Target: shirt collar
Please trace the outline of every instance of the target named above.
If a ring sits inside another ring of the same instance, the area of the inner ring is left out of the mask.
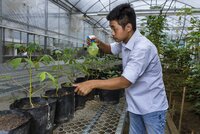
[[[136,39],[139,35],[140,37],[140,33],[137,29],[133,34],[129,40],[126,44],[124,43],[122,43],[122,46],[130,50],[132,50],[135,44]]]

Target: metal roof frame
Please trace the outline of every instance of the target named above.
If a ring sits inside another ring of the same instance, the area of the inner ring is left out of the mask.
[[[161,1],[155,0],[106,0],[96,0],[92,1],[86,0],[88,1],[82,0],[51,0],[58,4],[58,5],[63,6],[60,1],[64,1],[66,4],[64,6],[68,6],[68,8],[66,7],[66,9],[70,10],[71,14],[82,14],[86,19],[86,20],[94,25],[94,27],[101,27],[105,30],[107,31],[108,27],[108,22],[104,21],[104,20],[106,16],[113,7],[118,4],[128,2],[126,3],[131,3],[134,7],[137,16],[138,16],[159,15],[161,10],[162,10],[163,14],[169,17],[170,16],[176,15],[177,12],[180,11],[183,6],[192,8],[193,14],[196,15],[200,15],[200,4],[198,8],[194,7],[195,4],[186,0],[159,0]],[[155,7],[156,6],[160,6],[160,9],[151,9],[151,7]],[[145,6],[149,8],[146,9],[141,8]]]

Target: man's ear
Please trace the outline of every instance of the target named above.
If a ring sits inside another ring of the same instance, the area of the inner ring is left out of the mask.
[[[129,32],[133,30],[133,28],[131,24],[129,22],[125,27],[125,29]]]

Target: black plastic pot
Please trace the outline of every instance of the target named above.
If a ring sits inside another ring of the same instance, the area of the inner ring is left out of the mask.
[[[74,110],[75,106],[74,101],[74,91],[75,87],[64,87],[58,90],[58,96],[56,96],[56,90],[49,90],[45,92],[45,96],[48,96],[48,98],[53,98],[57,100],[56,104],[55,121],[56,124],[62,123],[68,121],[74,117]]]
[[[13,128],[9,130],[0,130],[0,134],[29,134],[31,119],[32,118],[30,114],[25,112],[22,112],[14,110],[6,110],[4,111],[0,111],[0,116],[9,115],[11,115],[9,114],[20,116],[18,117],[23,119],[20,119],[24,121],[24,122],[20,124],[14,128]],[[15,124],[18,121],[14,121]],[[4,124],[7,124],[5,121]]]
[[[85,106],[86,100],[86,96],[82,96],[77,94],[76,92],[75,94],[75,110],[79,110],[84,108]],[[78,83],[86,81],[86,78],[84,77],[78,77],[75,81],[75,83]]]
[[[13,103],[10,105],[10,109],[14,109],[22,111],[26,111],[31,114],[33,118],[32,119],[30,130],[30,134],[50,134],[53,132],[46,133],[50,130],[47,130],[48,126],[47,128],[48,123],[49,125],[48,120],[49,122],[48,118],[50,118],[50,112],[49,108],[48,103],[44,98],[37,97],[33,97],[32,100],[32,101],[35,106],[34,108],[28,107],[24,108],[24,106],[28,106],[30,105],[29,100],[29,98],[23,98],[19,100],[17,100]]]
[[[112,104],[116,104],[119,103],[120,96],[120,92],[122,91],[118,90],[102,90],[98,89],[99,96],[100,100],[101,101]]]
[[[86,96],[86,101],[89,101],[94,100],[95,93],[95,89],[94,89],[87,95]]]
[[[48,122],[46,130],[47,130],[46,133],[49,134],[53,134],[53,131],[55,124],[54,125],[55,115],[56,109],[57,99],[52,98],[48,98],[47,100],[48,102],[49,108],[48,106],[49,109],[48,110],[50,111],[50,115],[48,115]]]

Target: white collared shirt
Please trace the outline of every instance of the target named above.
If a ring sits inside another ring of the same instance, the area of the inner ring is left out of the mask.
[[[168,103],[162,76],[162,69],[159,57],[155,45],[142,35],[140,33],[137,29],[135,32],[129,40],[127,44],[121,43],[114,43],[110,44],[111,46],[111,50],[113,54],[119,54],[121,51],[122,53],[123,71],[122,76],[129,80],[132,84],[131,86],[125,89],[126,100],[128,105],[128,106],[127,110],[133,113],[142,115],[153,112],[157,111],[166,110],[168,107]]]

